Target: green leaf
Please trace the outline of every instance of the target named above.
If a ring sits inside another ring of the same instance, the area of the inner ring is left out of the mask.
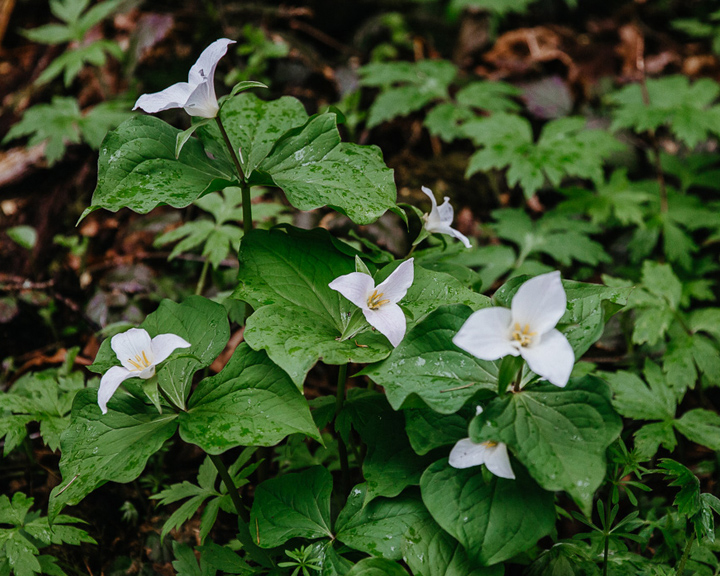
[[[418,484],[423,471],[434,459],[433,455],[418,456],[410,445],[402,416],[394,412],[388,404],[384,395],[368,391],[358,391],[349,395],[337,419],[336,427],[349,444],[350,425],[356,429],[367,446],[367,454],[363,461],[363,473],[367,486],[365,496],[367,502],[379,496],[392,498],[400,494],[406,487]]]
[[[502,565],[486,568],[479,567],[469,560],[465,549],[430,517],[426,517],[423,521],[417,522],[408,529],[404,536],[402,544],[403,558],[414,574],[420,574],[424,576],[501,576],[504,572]]]
[[[440,460],[427,469],[422,478],[421,487],[423,500],[436,522],[462,545],[471,560],[487,566],[497,564],[531,548],[540,538],[550,533],[555,523],[555,514],[552,494],[543,490],[518,466],[514,467],[516,479],[511,481],[493,476],[487,484],[479,468],[455,469],[444,460]]]
[[[622,428],[621,420],[612,408],[609,389],[603,381],[591,376],[573,380],[564,389],[545,383],[491,401],[482,413],[470,423],[470,439],[479,443],[487,441],[504,442],[542,487],[550,491],[566,490],[589,517],[594,493],[603,481],[606,470],[605,450],[618,436]]]
[[[157,310],[148,316],[140,326],[146,330],[151,337],[168,333],[176,334],[191,343],[191,347],[183,349],[181,353],[176,352],[157,372],[159,384],[177,406],[183,408],[192,383],[193,373],[210,365],[225,347],[230,335],[228,320],[223,306],[200,296],[191,296],[179,304],[166,299],[161,302]],[[111,347],[111,339],[107,338],[101,345],[94,362],[88,369],[97,373],[105,373],[110,367],[121,364]]]
[[[323,466],[315,466],[303,472],[290,474],[268,480],[259,485],[256,489],[251,515],[250,525],[253,538],[261,548],[270,548],[281,545],[291,538],[299,537],[312,539],[333,537],[330,527],[330,497],[332,489],[332,476]]]
[[[399,564],[383,558],[365,558],[356,564],[347,572],[345,576],[408,576],[408,574]]]
[[[302,128],[288,131],[276,142],[271,154],[259,165],[259,170],[268,173],[277,187],[282,188],[291,204],[299,210],[310,210],[324,206],[328,206],[346,215],[356,224],[370,224],[395,205],[396,191],[392,170],[386,166],[379,148],[342,142],[337,126],[337,115],[330,113],[313,116]]]
[[[307,402],[285,372],[272,363],[264,352],[254,352],[244,342],[237,349],[224,369],[215,376],[202,380],[188,402],[188,411],[179,415],[180,435],[185,441],[196,444],[209,454],[218,454],[237,446],[271,446],[278,443],[288,434],[301,433],[321,441],[319,433],[313,422]]]
[[[84,215],[97,208],[104,208],[114,212],[122,208],[128,208],[140,213],[146,213],[160,204],[168,204],[176,208],[184,208],[204,194],[221,189],[234,183],[236,178],[229,163],[218,158],[211,160],[198,140],[189,139],[176,160],[175,156],[176,140],[181,131],[152,116],[136,116],[122,123],[118,128],[107,135],[101,146],[98,164],[98,183],[93,195],[91,207],[86,210]]]
[[[282,97],[276,100],[266,102],[251,93],[244,93],[224,101],[219,113],[220,118],[236,153],[240,151],[240,161],[245,177],[249,179],[261,163],[270,153],[274,145],[287,131],[303,125],[309,119],[301,102],[293,97]],[[216,124],[212,123],[201,128],[198,133],[205,146],[217,157],[223,157],[228,165],[231,161],[223,139]]]
[[[683,142],[690,148],[694,148],[697,144],[706,140],[712,135],[720,135],[720,106],[714,103],[720,93],[720,86],[713,80],[706,78],[695,81],[692,85],[687,77],[682,75],[676,75],[655,79],[648,79],[646,83],[647,96],[650,103],[646,104],[643,89],[638,83],[626,86],[609,97],[610,102],[618,107],[613,114],[612,129],[631,128],[638,132],[653,130],[663,126],[668,126],[673,135]]]
[[[673,392],[666,382],[659,367],[650,361],[646,359],[645,372],[651,371],[658,373],[659,378],[648,378],[649,388],[640,377],[633,373],[625,371],[603,374],[603,376],[610,384],[614,394],[613,405],[618,412],[625,417],[640,420],[672,420],[675,414],[676,402]]]
[[[38,104],[32,107],[25,112],[21,121],[12,126],[1,142],[4,144],[19,137],[30,136],[27,145],[31,147],[46,142],[45,153],[49,165],[51,166],[63,157],[67,143],[80,143],[80,136],[78,125],[81,115],[77,101],[73,98],[55,96],[50,104]]]
[[[297,386],[301,386],[309,369],[321,358],[326,364],[366,363],[381,359],[389,353],[390,348],[386,338],[378,333],[365,332],[352,339],[338,340],[345,330],[351,313],[357,308],[327,285],[336,278],[355,270],[354,257],[357,252],[348,246],[336,241],[324,230],[304,231],[289,227],[284,231],[276,228],[270,231],[254,230],[244,237],[240,251],[239,284],[233,296],[249,303],[255,311],[247,320],[244,336],[252,348],[266,350],[270,358],[290,375]]]
[[[105,65],[108,54],[120,60],[123,54],[119,45],[113,41],[101,39],[85,45],[67,50],[52,61],[36,80],[36,84],[41,85],[49,82],[62,74],[65,88],[69,88],[84,66],[89,65],[99,67]]]
[[[519,88],[508,83],[496,81],[476,81],[469,84],[457,92],[456,99],[459,104],[471,108],[493,112],[516,112],[522,108],[513,98],[521,96],[522,92]]]
[[[206,124],[210,123],[212,120],[212,118],[204,118],[197,122],[193,123],[191,127],[177,134],[176,139],[175,154],[175,158],[178,159],[183,148],[185,144],[190,138],[196,130]]]
[[[173,435],[177,427],[176,414],[158,414],[154,408],[119,391],[114,396],[107,414],[103,415],[98,407],[96,390],[82,390],[75,396],[71,424],[62,437],[60,468],[63,480],[51,493],[48,516],[53,519],[64,506],[77,504],[89,493],[109,481],[125,483],[133,480],[141,474],[149,457],[160,449],[167,439]]]
[[[650,460],[657,452],[661,444],[666,449],[672,452],[677,444],[672,421],[665,421],[645,425],[634,433],[635,450],[642,462],[643,461]]]
[[[365,505],[367,488],[365,483],[357,486],[351,491],[345,506],[338,516],[335,526],[337,540],[357,550],[392,560],[402,560],[401,538],[408,528],[425,519],[428,514],[419,497],[407,495],[392,499],[377,498]]]
[[[130,110],[132,103],[123,99],[113,100],[114,101],[102,102],[94,106],[89,110],[84,112],[78,123],[83,139],[88,144],[94,149],[99,149],[105,137],[109,131],[114,129],[126,120],[137,115]]]
[[[714,412],[700,408],[696,408],[687,412],[674,422],[675,428],[690,440],[696,443],[709,448],[715,451],[720,451],[720,415]]]
[[[467,419],[457,414],[441,414],[429,408],[424,407],[404,410],[406,424],[406,431],[412,447],[417,454],[424,455],[436,448],[455,444],[458,440],[467,437]]]
[[[361,77],[360,84],[364,86],[379,86],[383,89],[370,108],[367,127],[372,128],[395,117],[404,116],[422,108],[432,100],[448,98],[448,87],[457,74],[457,68],[450,62],[443,60],[422,60],[414,63],[404,62],[371,63],[359,69]]]
[[[443,414],[450,414],[458,411],[470,398],[483,391],[488,396],[497,389],[497,375],[498,367],[496,363],[480,360],[458,348],[452,343],[452,339],[473,311],[467,306],[458,304],[453,306],[442,306],[414,327],[400,344],[385,361],[364,369],[360,374],[366,375],[384,388],[389,402],[397,410],[410,398],[417,395],[432,409]]]
[[[521,117],[499,111],[488,118],[480,118],[463,124],[463,132],[480,148],[471,158],[466,173],[467,178],[480,171],[508,168],[506,176],[509,186],[520,184],[527,199],[545,185],[546,179],[552,185],[557,187],[565,177],[587,178],[599,182],[603,182],[603,162],[614,152],[623,149],[622,145],[609,134],[599,130],[586,129],[586,119],[577,117],[562,118],[550,121],[545,125],[537,142],[533,143],[532,130],[529,121]]]
[[[21,226],[16,226],[6,229],[6,233],[10,239],[22,247],[28,250],[32,250],[34,248],[37,241],[37,231],[33,227],[25,225],[19,225]]]

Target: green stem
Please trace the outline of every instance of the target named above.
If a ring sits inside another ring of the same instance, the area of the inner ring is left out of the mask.
[[[341,469],[341,488],[340,492],[343,502],[348,491],[349,485],[349,465],[347,449],[340,433],[338,433],[338,447]],[[337,388],[336,395],[336,402],[335,421],[343,407],[345,397],[346,384],[347,376],[347,364],[344,364],[339,367]]]
[[[605,520],[603,530],[604,545],[603,558],[603,563],[602,576],[607,576],[608,570],[610,531],[610,520],[612,501],[612,487],[608,493],[605,509]]]
[[[243,218],[243,229],[245,233],[251,230],[253,226],[251,205],[250,196],[250,187],[246,181],[238,156],[218,115],[215,120],[232,159],[239,177],[242,194]]]
[[[689,557],[692,546],[694,542],[694,538],[695,537],[691,536],[687,543],[677,568],[677,575],[682,576],[685,569],[685,565]]]
[[[246,551],[255,561],[264,566],[269,567],[275,565],[264,550],[263,550],[253,541],[249,527],[249,516],[247,511],[243,505],[237,488],[220,456],[209,454],[209,457],[215,466],[229,494],[238,515],[238,538]]]
[[[198,282],[196,287],[195,294],[197,295],[201,295],[203,290],[206,278],[210,263],[208,258],[204,262]]]

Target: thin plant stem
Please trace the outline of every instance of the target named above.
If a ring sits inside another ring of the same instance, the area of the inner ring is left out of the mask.
[[[253,228],[252,212],[250,194],[250,187],[247,182],[237,154],[221,121],[218,115],[215,120],[232,159],[239,177],[242,196],[243,218],[243,229],[246,233]]]
[[[195,293],[197,295],[201,295],[204,287],[210,263],[209,259],[205,259],[200,276],[197,283]]]
[[[348,491],[349,481],[349,465],[347,449],[341,435],[338,432],[338,448],[341,470],[341,489],[340,491],[343,501]],[[347,364],[344,364],[339,367],[337,388],[336,395],[336,401],[335,420],[336,420],[344,404],[346,390],[347,370]]]
[[[677,576],[682,576],[683,572],[684,572],[686,563],[689,557],[691,549],[695,539],[694,536],[691,536],[688,541],[683,552],[683,554],[678,564],[677,571]]]
[[[215,466],[228,492],[238,515],[238,534],[237,536],[246,552],[257,562],[266,567],[275,565],[265,551],[263,550],[253,541],[249,527],[249,516],[247,511],[243,505],[237,488],[225,465],[219,455],[208,454],[209,457]]]
[[[604,546],[602,576],[607,576],[608,570],[610,531],[612,500],[612,487],[608,492],[605,508],[605,519],[603,529]]]

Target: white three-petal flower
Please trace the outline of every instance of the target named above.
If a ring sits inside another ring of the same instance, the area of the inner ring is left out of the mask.
[[[567,299],[561,280],[559,271],[555,271],[532,278],[521,286],[513,298],[510,309],[498,307],[481,309],[471,315],[452,340],[454,344],[478,358],[491,361],[508,355],[521,356],[527,363],[530,369],[556,386],[564,387],[567,383],[575,362],[574,352],[566,337],[554,327],[566,311]]]
[[[376,287],[373,278],[369,275],[358,271],[338,277],[329,284],[330,288],[337,291],[354,304],[360,307],[368,323],[388,338],[391,344],[395,347],[402,341],[406,330],[406,320],[403,312],[397,304],[406,294],[414,279],[413,258],[401,263],[386,279]]]
[[[430,198],[432,205],[430,213],[423,216],[425,222],[424,227],[428,232],[433,233],[447,234],[458,239],[464,244],[466,248],[470,248],[471,244],[466,236],[451,227],[454,215],[453,207],[450,205],[448,197],[444,197],[444,203],[438,206],[433,193],[429,188],[423,186],[421,190]]]
[[[487,442],[477,443],[473,442],[470,438],[465,438],[457,442],[451,451],[449,458],[450,465],[459,469],[485,464],[490,472],[499,477],[509,479],[516,479],[510,463],[506,443]]]
[[[149,94],[143,94],[136,102],[133,110],[140,108],[146,112],[153,113],[173,108],[183,108],[189,115],[207,118],[216,118],[219,108],[214,86],[214,75],[218,62],[227,53],[227,47],[236,42],[222,37],[214,42],[204,50],[189,72],[188,82],[180,82],[173,85],[160,92]]]
[[[125,332],[114,336],[111,341],[111,347],[116,354],[122,365],[112,367],[102,376],[98,392],[98,403],[103,414],[107,413],[107,403],[124,380],[135,377],[143,379],[148,379],[154,376],[156,365],[168,358],[175,349],[191,347],[190,343],[175,334],[161,334],[151,339],[147,331],[143,329],[133,328]]]

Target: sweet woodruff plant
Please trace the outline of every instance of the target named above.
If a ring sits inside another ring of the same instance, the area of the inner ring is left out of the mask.
[[[447,197],[439,207],[431,190],[421,188],[430,201],[430,212],[397,205],[394,179],[378,148],[341,141],[334,110],[311,115],[295,98],[261,99],[249,90],[265,88],[257,82],[239,82],[225,98],[215,98],[214,70],[233,40],[221,39],[209,46],[192,67],[187,81],[139,98],[135,107],[150,113],[183,107],[193,124],[183,132],[154,116],[135,116],[107,135],[100,150],[98,184],[88,211],[130,209],[143,214],[162,204],[182,209],[207,194],[232,186],[242,189],[243,227],[237,284],[232,297],[247,304],[244,339],[220,373],[211,376],[206,369],[226,347],[230,332],[225,307],[201,296],[164,302],[138,327],[104,341],[90,370],[103,375],[99,389],[82,390],[75,399],[71,425],[62,437],[61,482],[51,495],[51,518],[108,481],[129,482],[140,476],[148,459],[175,435],[205,451],[219,475],[239,523],[236,555],[250,573],[271,573],[284,558],[309,558],[327,574],[405,574],[399,560],[414,574],[502,574],[500,563],[532,549],[556,527],[555,495],[563,493],[587,516],[606,473],[606,448],[620,435],[621,421],[612,408],[607,384],[588,373],[572,378],[575,362],[601,335],[605,320],[624,303],[629,290],[562,280],[559,272],[511,279],[496,291],[492,301],[434,263],[443,250],[472,248],[467,238],[452,227],[453,210]],[[288,225],[254,231],[249,190],[256,185],[278,188],[294,208],[336,210],[358,225],[371,224],[387,211],[418,218],[421,230],[410,257],[398,259],[368,243],[348,243],[323,229],[304,230]],[[339,470],[332,474],[320,464],[258,482],[252,499],[239,493],[238,486],[251,471],[247,458],[228,468],[226,460],[246,447],[277,447],[290,437],[336,451]],[[307,373],[319,362],[338,367],[337,397],[309,402],[303,393]],[[202,517],[201,538],[206,541],[215,518],[207,507]],[[431,234],[443,240],[420,250],[420,242]],[[346,390],[349,365],[357,386]]]

